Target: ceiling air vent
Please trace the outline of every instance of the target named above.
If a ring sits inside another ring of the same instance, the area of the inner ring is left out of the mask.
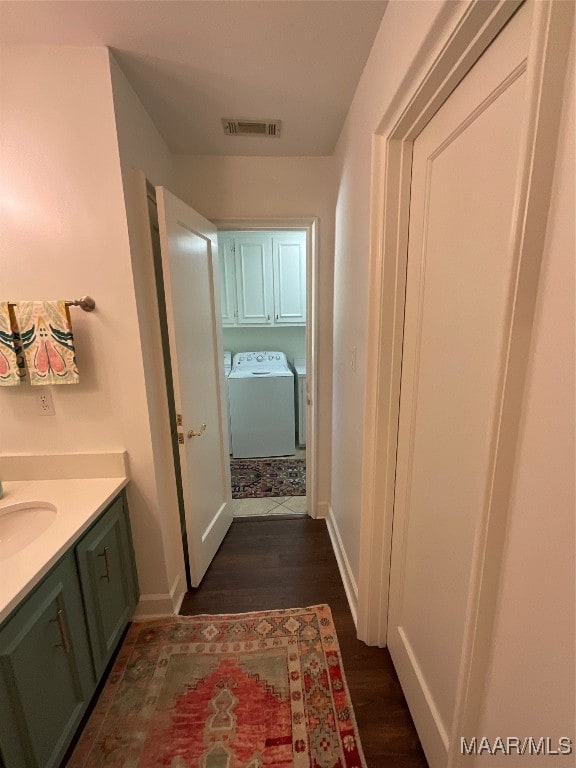
[[[281,120],[251,120],[229,119],[223,118],[222,122],[225,134],[227,135],[273,137],[279,137],[281,130]]]

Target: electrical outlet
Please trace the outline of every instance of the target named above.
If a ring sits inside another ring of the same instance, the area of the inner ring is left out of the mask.
[[[56,415],[55,414],[54,406],[51,392],[47,390],[39,395],[40,411],[41,415],[50,416]]]

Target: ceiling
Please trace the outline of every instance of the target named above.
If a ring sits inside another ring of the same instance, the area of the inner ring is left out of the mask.
[[[385,0],[26,0],[0,0],[0,44],[35,45],[110,46],[121,67],[172,152],[186,154],[303,156],[332,154],[350,104],[385,9]],[[221,118],[282,120],[280,138],[225,136]]]

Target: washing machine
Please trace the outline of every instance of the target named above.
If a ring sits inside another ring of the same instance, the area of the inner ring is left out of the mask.
[[[234,354],[232,367],[228,380],[232,444],[232,454],[234,458],[262,457],[292,455],[295,451],[294,377],[284,353],[276,351],[260,351]]]

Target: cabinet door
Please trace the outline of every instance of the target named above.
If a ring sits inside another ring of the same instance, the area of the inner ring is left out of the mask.
[[[234,240],[235,246],[235,261],[238,316],[238,325],[273,325],[273,319],[272,237],[270,233],[255,232],[257,233],[237,233]]]
[[[222,232],[218,232],[218,239],[219,265],[220,271],[220,290],[222,326],[231,326],[237,324],[236,291],[235,266],[234,259],[234,241],[233,237],[230,233]]]
[[[58,765],[77,727],[86,705],[95,688],[95,681],[82,606],[82,599],[73,554],[68,554],[11,617],[0,631],[0,748],[7,768],[51,768]]]
[[[96,674],[101,675],[133,613],[137,598],[137,589],[129,525],[122,495],[84,536],[76,546],[76,553]]]
[[[273,238],[274,268],[274,302],[275,308],[274,319],[275,325],[304,325],[306,321],[306,232],[283,232],[274,234]]]

